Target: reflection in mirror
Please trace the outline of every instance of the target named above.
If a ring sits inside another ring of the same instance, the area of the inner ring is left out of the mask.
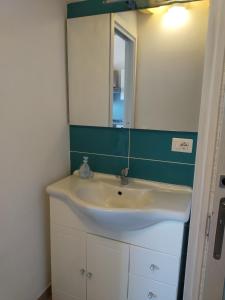
[[[157,8],[74,18],[68,20],[68,56],[70,124],[121,128],[126,127],[142,129],[196,132],[198,128],[198,123],[204,58],[205,42],[208,18],[208,0],[204,0],[183,5],[165,6]]]
[[[135,66],[135,58],[134,54],[135,46],[135,39],[119,27],[115,27],[114,34],[114,44],[113,67],[113,100],[112,117],[112,121],[113,127],[119,128],[132,126],[133,102],[133,88],[135,84],[133,78],[133,74]]]

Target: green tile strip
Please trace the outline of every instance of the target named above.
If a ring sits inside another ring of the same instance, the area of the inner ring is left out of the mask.
[[[195,157],[197,141],[197,133],[185,132],[159,131],[153,130],[131,130],[131,156],[136,157],[146,158],[150,158],[158,160],[171,161],[186,163],[195,164]],[[178,152],[171,152],[171,147],[172,137],[178,138],[182,138],[193,139],[193,153],[191,154],[184,153]]]
[[[84,1],[67,4],[67,18],[73,18],[85,16],[101,14],[126,11],[131,9],[128,4],[128,2],[123,2],[107,3],[106,4],[104,0],[88,0]],[[136,7],[137,9],[141,9],[148,8],[150,3],[149,0],[136,0]]]
[[[73,18],[85,16],[101,14],[113,12],[125,11],[129,10],[129,8],[126,2],[106,4],[103,3],[103,0],[89,0],[80,2],[74,3],[72,3],[68,4],[67,9],[67,18]]]
[[[99,153],[120,156],[128,156],[128,149],[127,145],[128,145],[129,134],[128,129],[120,129],[99,127],[77,126],[70,126],[70,140],[71,150],[81,151],[82,152]]]
[[[144,130],[131,130],[131,138],[130,167],[129,176],[139,178],[176,184],[192,186],[193,182],[195,163],[195,156],[197,140],[197,133],[160,131]],[[83,156],[88,156],[90,165],[93,171],[119,175],[122,168],[128,167],[128,154],[129,132],[127,129],[121,129],[81,126],[70,126],[70,140],[71,162],[71,172],[79,168],[82,162]],[[171,143],[173,137],[188,138],[192,138],[194,142],[194,148],[192,154],[185,153],[171,152]]]
[[[121,169],[127,167],[127,158],[113,156],[109,157],[104,155],[99,155],[91,154],[87,153],[83,154],[75,152],[71,152],[71,171],[73,171],[79,168],[83,159],[83,156],[88,156],[89,158],[89,164],[92,170],[98,172],[102,172],[102,173],[119,175]]]

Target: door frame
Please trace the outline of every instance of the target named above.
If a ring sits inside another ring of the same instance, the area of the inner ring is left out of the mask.
[[[201,291],[204,284],[204,277],[205,271],[203,263],[207,244],[206,230],[208,215],[211,215],[211,202],[210,195],[216,150],[216,146],[218,129],[218,125],[221,120],[220,112],[220,106],[225,100],[221,96],[221,88],[223,77],[225,53],[225,0],[211,0],[210,7],[208,32],[206,48],[202,92],[200,113],[198,141],[196,159],[196,166],[193,190],[192,207],[192,214],[190,224],[190,230],[187,257],[186,269],[183,300],[199,300],[201,295]]]

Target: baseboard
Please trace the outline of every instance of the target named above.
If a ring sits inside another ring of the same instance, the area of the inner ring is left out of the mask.
[[[37,300],[50,300],[51,292],[51,285],[49,285],[49,286],[44,292]]]

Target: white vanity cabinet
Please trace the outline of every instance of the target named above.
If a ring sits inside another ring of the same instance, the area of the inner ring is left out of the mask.
[[[177,295],[179,279],[181,253],[183,237],[184,224],[180,222],[162,222],[141,230],[130,232],[106,232],[94,223],[88,221],[73,208],[69,202],[50,196],[51,224],[51,250],[52,280],[53,300],[147,300],[151,299],[160,300],[177,300]]]

